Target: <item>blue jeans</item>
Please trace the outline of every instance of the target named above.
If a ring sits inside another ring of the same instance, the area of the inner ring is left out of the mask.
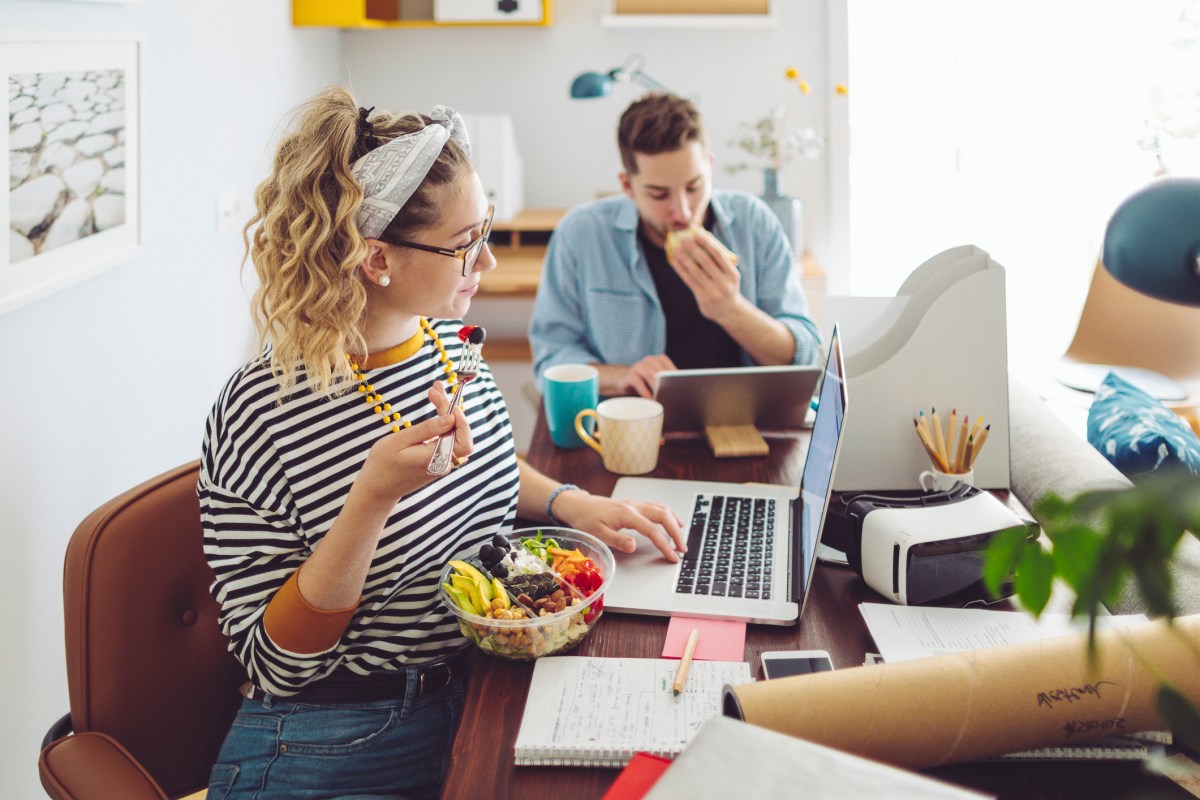
[[[341,800],[411,800],[437,798],[450,757],[452,743],[463,708],[463,686],[457,677],[445,688],[416,697],[417,681],[410,678],[404,699],[330,705],[297,703],[275,696],[244,700],[212,770],[207,800],[313,800],[337,798]]]

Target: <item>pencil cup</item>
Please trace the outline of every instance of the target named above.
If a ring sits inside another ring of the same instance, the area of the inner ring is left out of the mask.
[[[575,416],[575,428],[582,440],[602,455],[605,468],[614,473],[625,475],[646,474],[655,468],[659,451],[664,413],[662,405],[654,400],[638,397],[620,397],[606,400],[598,404],[595,409],[584,409]],[[591,418],[597,421],[599,442],[585,428],[585,424]]]
[[[558,447],[568,449],[583,447],[584,442],[576,433],[575,419],[580,410],[595,408],[598,402],[598,372],[594,366],[582,364],[560,364],[547,369],[543,376],[543,400],[546,421],[552,441]],[[591,432],[592,422],[588,421],[586,429]]]
[[[956,484],[961,482],[970,485],[974,485],[974,473],[972,469],[962,473],[948,473],[933,469],[920,472],[918,481],[922,489],[928,492],[935,492],[948,491]]]

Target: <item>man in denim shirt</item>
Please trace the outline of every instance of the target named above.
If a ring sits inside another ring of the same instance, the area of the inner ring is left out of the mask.
[[[619,174],[624,194],[577,206],[563,219],[552,236],[529,330],[538,389],[545,369],[558,363],[592,363],[600,368],[600,394],[652,396],[659,371],[689,368],[816,363],[820,344],[782,226],[772,212],[752,194],[712,189],[713,160],[697,108],[689,101],[671,94],[652,93],[633,103],[622,116],[617,133],[624,171]],[[704,229],[678,242],[668,260],[665,249],[668,232],[695,227]]]

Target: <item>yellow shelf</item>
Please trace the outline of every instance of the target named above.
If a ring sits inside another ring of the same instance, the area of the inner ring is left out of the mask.
[[[431,0],[411,4],[415,11],[410,12],[405,8],[407,0],[292,0],[293,25],[297,27],[326,27],[372,29],[403,29],[477,27],[549,27],[552,23],[553,0],[540,0],[541,18],[535,21],[436,21],[433,16]]]

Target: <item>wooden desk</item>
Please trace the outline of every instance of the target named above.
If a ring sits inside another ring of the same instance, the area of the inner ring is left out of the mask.
[[[618,769],[514,766],[513,751],[534,664],[508,662],[475,653],[464,713],[453,749],[444,795],[445,800],[474,797],[521,800],[545,797],[598,800],[616,777]],[[1092,800],[1128,796],[1131,790],[1153,789],[1160,798],[1189,798],[1188,794],[1165,779],[1144,775],[1139,765],[1117,762],[1090,762],[1082,764],[993,762],[958,765],[929,771],[931,775],[1014,799],[1043,798]],[[837,669],[858,666],[874,647],[857,607],[860,602],[882,600],[847,568],[818,564],[804,620],[798,627],[748,626],[745,655],[756,678],[760,676],[759,654],[766,649],[827,649]],[[661,451],[655,477],[798,484],[808,441],[806,434],[767,436],[772,452],[763,458],[717,460],[712,458],[703,439],[668,439]],[[667,619],[606,612],[597,626],[571,655],[660,658]],[[527,459],[533,466],[560,480],[572,482],[594,493],[610,494],[618,476],[604,471],[599,456],[590,449],[560,450],[553,445],[540,414]]]

